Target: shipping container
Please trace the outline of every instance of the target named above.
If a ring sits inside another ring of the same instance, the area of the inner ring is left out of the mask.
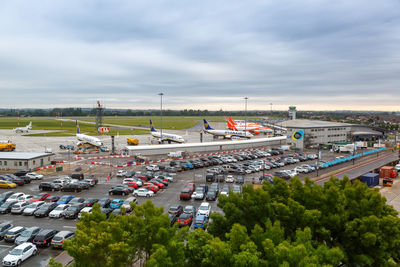
[[[393,173],[394,168],[393,166],[385,166],[381,167],[379,174],[380,178],[390,178],[391,176],[392,171]]]
[[[379,174],[375,173],[367,173],[361,177],[361,182],[366,183],[368,187],[373,187],[379,185]]]

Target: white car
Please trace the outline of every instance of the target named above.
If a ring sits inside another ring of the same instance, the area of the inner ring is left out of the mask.
[[[89,213],[89,215],[92,211],[93,207],[84,207],[78,214],[78,219],[80,219],[82,215],[82,213]]]
[[[27,173],[26,176],[30,178],[32,180],[39,180],[43,179],[44,176],[42,174],[38,174],[33,172],[29,173]]]
[[[146,170],[149,171],[159,171],[159,167],[158,166],[153,164],[153,165],[146,166]]]
[[[19,245],[10,251],[8,255],[4,257],[2,262],[3,266],[15,266],[19,265],[28,258],[33,255],[36,255],[37,251],[37,249],[35,245],[29,242],[27,242],[20,245]]]
[[[199,200],[203,200],[205,196],[204,193],[203,189],[199,188],[191,195],[192,200],[193,199]]]
[[[125,199],[123,204],[121,205],[125,208],[126,212],[128,212],[132,211],[132,209],[130,205],[131,202],[137,203],[137,201],[136,197],[127,197],[129,198]]]
[[[116,175],[118,177],[124,177],[129,173],[127,171],[123,170],[119,170]]]
[[[198,215],[203,215],[207,217],[209,217],[211,209],[211,207],[210,203],[206,202],[203,202],[198,209],[197,214]]]
[[[395,165],[394,169],[398,172],[400,171],[400,164],[396,164],[398,165]]]
[[[59,205],[53,210],[49,213],[49,217],[52,218],[61,218],[63,216],[63,212],[71,205],[68,204],[61,204]]]
[[[31,200],[31,198],[32,200],[34,196],[32,195],[24,195],[19,197],[18,198],[18,202],[27,202]]]
[[[15,193],[8,198],[5,203],[13,202],[14,201],[18,201],[18,198],[25,195],[23,194],[25,193],[18,192],[20,193]]]
[[[295,171],[299,173],[307,173],[308,171],[309,170],[305,169],[301,166],[298,166],[294,168]]]
[[[138,179],[132,178],[126,178],[123,180],[123,184],[126,184],[132,182],[136,183],[138,186],[142,186],[143,182]]]
[[[233,183],[234,181],[234,177],[231,175],[227,175],[225,179],[225,182],[228,183]]]
[[[143,188],[139,188],[141,189],[134,190],[133,194],[136,198],[138,196],[147,197],[152,197],[154,196],[154,192]]]
[[[22,214],[23,210],[30,204],[27,202],[19,202],[12,205],[11,209],[11,213],[14,214]]]
[[[38,202],[31,203],[27,206],[26,207],[23,211],[23,215],[33,215],[33,214],[39,207],[45,203],[44,201],[36,201]]]

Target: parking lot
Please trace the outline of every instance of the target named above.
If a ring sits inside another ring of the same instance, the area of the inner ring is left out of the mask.
[[[55,196],[70,195],[85,198],[95,198],[99,199],[104,197],[125,199],[130,196],[109,196],[108,192],[113,186],[121,184],[124,178],[117,178],[115,174],[120,169],[146,172],[146,165],[119,168],[103,166],[92,166],[88,160],[80,160],[75,164],[71,164],[69,170],[57,175],[46,175],[42,181],[51,181],[60,176],[73,172],[75,167],[81,167],[88,177],[88,174],[98,177],[99,181],[97,185],[81,192],[61,192],[57,191],[48,193]],[[181,191],[187,183],[204,184],[210,186],[211,182],[206,182],[205,178],[207,171],[210,167],[204,167],[196,169],[179,172],[174,175],[174,181],[165,188],[157,192],[154,197],[149,198],[145,197],[137,197],[138,203],[140,204],[150,199],[156,206],[163,207],[165,212],[174,204],[179,204],[183,206],[192,205],[198,208],[204,200],[180,200],[179,195]],[[27,227],[38,226],[44,229],[69,230],[74,231],[78,219],[53,219],[48,217],[38,218],[31,216],[4,214],[0,214],[1,221],[12,221],[15,226],[22,226]],[[315,164],[316,160],[309,160],[276,168],[243,175],[244,179],[244,184],[260,183],[259,177],[266,173],[271,173],[284,169],[292,169],[303,164]],[[31,258],[23,264],[27,266],[42,266],[46,264],[50,258],[59,254],[61,250],[54,250],[49,247],[44,249],[39,249],[38,255]],[[19,186],[11,191],[34,195],[40,192],[39,187],[40,181],[34,181],[23,186]],[[0,241],[0,256],[4,257],[13,246],[13,245],[4,241]],[[222,212],[217,206],[218,200],[216,201],[210,201],[212,212]],[[325,151],[323,157],[327,160],[333,158],[337,155]],[[301,180],[308,176],[312,176],[314,173],[298,174]],[[106,178],[110,172],[114,173],[111,179]],[[220,181],[220,188],[227,183]],[[283,155],[288,154],[293,152],[285,152]],[[163,165],[169,165],[166,161]],[[233,174],[235,179],[238,175]],[[114,162],[121,161],[113,159]]]

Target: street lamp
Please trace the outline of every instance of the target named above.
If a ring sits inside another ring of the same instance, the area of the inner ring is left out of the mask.
[[[157,94],[160,95],[160,102],[161,118],[161,131],[160,129],[161,142],[163,142],[163,131],[162,118],[163,114],[162,110],[163,112],[162,107],[162,98],[164,94],[162,93]]]
[[[245,99],[245,135],[246,137],[247,125],[247,103],[248,97],[243,98]]]

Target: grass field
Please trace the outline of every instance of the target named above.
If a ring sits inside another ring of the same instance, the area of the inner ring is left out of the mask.
[[[69,121],[59,121],[54,118],[32,117],[28,118],[2,117],[0,120],[0,129],[12,129],[25,126],[32,120],[33,130],[58,130],[61,132],[57,132],[34,134],[26,134],[26,136],[73,136],[76,132],[75,122]],[[204,118],[212,122],[224,122],[224,116],[211,116],[207,117],[193,116],[163,116],[163,129],[174,129],[178,130],[191,128]],[[155,127],[160,129],[160,117],[148,116],[122,116],[120,117],[104,117],[104,124],[111,124],[129,126],[134,126],[149,127],[149,120],[152,119]],[[110,126],[110,131],[107,135],[132,135],[148,134],[149,130],[134,129],[136,130],[124,129],[114,129]],[[80,132],[90,135],[98,135],[93,124],[88,124],[80,122]],[[80,121],[94,122],[96,117],[76,117],[71,119],[76,119]],[[235,119],[244,119],[241,117],[235,117]]]

